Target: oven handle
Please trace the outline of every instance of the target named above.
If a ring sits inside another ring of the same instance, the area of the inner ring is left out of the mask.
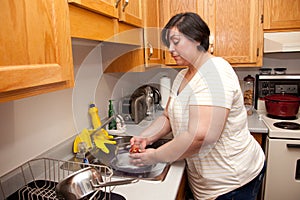
[[[300,144],[287,144],[287,148],[300,148]]]

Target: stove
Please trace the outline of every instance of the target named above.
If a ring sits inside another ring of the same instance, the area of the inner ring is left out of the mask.
[[[269,132],[268,137],[273,138],[292,139],[300,139],[300,114],[298,114],[296,119],[293,120],[277,119],[269,117],[266,113],[262,114],[262,119],[269,130]]]
[[[267,115],[265,107],[264,97],[267,95],[285,93],[294,94],[292,95],[300,96],[300,75],[256,75],[255,106],[259,115],[267,127],[268,131],[265,148],[267,168],[263,186],[263,192],[262,199],[267,200],[280,200],[288,198],[290,200],[299,200],[300,194],[300,117],[300,113],[293,119],[287,119],[277,118]]]

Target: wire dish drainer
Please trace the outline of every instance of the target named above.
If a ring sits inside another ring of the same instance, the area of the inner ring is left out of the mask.
[[[106,166],[102,165],[87,164],[78,162],[66,161],[59,160],[47,158],[39,158],[31,160],[12,171],[4,176],[0,178],[0,200],[5,199],[9,200],[26,199],[38,200],[42,199],[48,200],[57,199],[55,192],[55,188],[58,182],[78,170],[89,166],[94,168],[101,172],[104,181],[107,182],[111,181],[113,173],[112,169]],[[112,199],[111,194],[116,195],[112,193],[113,187],[104,187],[98,194],[94,199]]]

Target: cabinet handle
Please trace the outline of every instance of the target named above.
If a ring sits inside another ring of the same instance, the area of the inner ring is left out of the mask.
[[[128,4],[129,4],[129,0],[125,0],[125,2],[123,6],[122,11],[125,12],[125,9]]]
[[[209,38],[210,49],[210,53],[213,54],[214,52],[214,36],[211,35]]]
[[[287,144],[287,147],[290,148],[300,148],[300,144]]]
[[[147,45],[149,46],[149,51],[148,60],[150,60],[153,54],[153,47],[148,41]]]
[[[115,7],[118,8],[118,6],[121,0],[117,0],[115,4]]]

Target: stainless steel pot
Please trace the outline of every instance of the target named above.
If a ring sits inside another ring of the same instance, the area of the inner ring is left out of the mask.
[[[59,199],[74,200],[81,199],[89,195],[94,192],[97,192],[103,187],[113,186],[134,183],[138,181],[138,179],[127,179],[118,181],[114,181],[108,182],[104,181],[99,171],[94,168],[90,167],[89,167],[82,169],[70,175],[61,181],[60,181],[56,187],[56,194],[58,198]]]

